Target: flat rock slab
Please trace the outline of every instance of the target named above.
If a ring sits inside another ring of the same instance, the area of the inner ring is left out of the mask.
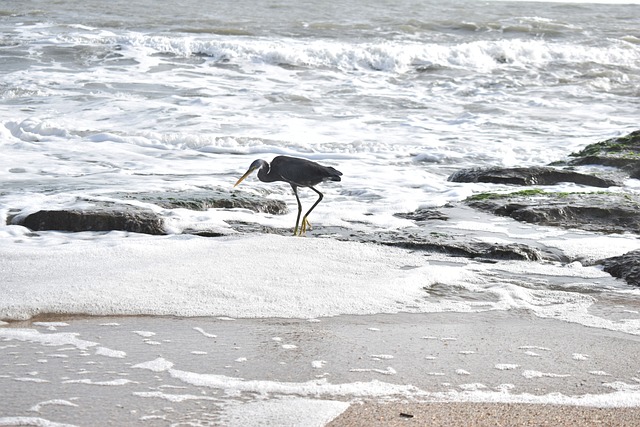
[[[594,175],[581,173],[571,170],[562,169],[551,167],[524,167],[512,168],[490,167],[488,168],[478,168],[464,169],[456,172],[448,178],[448,181],[466,183],[475,182],[516,185],[524,186],[537,185],[553,185],[565,182],[569,182],[583,185],[603,188],[622,185],[620,183],[611,179],[602,178]]]
[[[556,226],[566,228],[575,228],[589,231],[609,233],[640,233],[640,197],[636,195],[605,192],[593,193],[554,193],[531,191],[524,191],[504,195],[490,193],[486,193],[471,197],[464,201],[468,206],[502,216],[507,216],[520,221],[548,226]]]
[[[230,190],[216,188],[214,189],[195,190],[180,192],[157,192],[120,194],[119,196],[126,200],[135,200],[153,204],[166,209],[182,208],[200,211],[214,208],[219,209],[247,209],[252,211],[279,215],[288,213],[288,207],[284,201],[269,198],[242,191]]]

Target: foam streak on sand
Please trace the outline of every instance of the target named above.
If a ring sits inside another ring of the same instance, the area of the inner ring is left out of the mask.
[[[69,333],[47,332],[52,338],[44,341],[36,331],[4,325],[0,330],[0,339],[15,344],[0,351],[17,360],[9,373],[0,375],[0,387],[19,386],[31,391],[26,395],[11,395],[7,406],[18,416],[38,408],[44,416],[48,406],[53,404],[64,419],[71,419],[77,414],[91,418],[95,411],[123,407],[108,415],[125,423],[155,415],[174,421],[177,414],[189,413],[194,422],[214,410],[217,420],[240,417],[240,413],[254,418],[256,425],[269,425],[274,410],[293,417],[298,408],[327,405],[332,418],[356,401],[466,402],[552,404],[611,407],[640,406],[640,388],[635,380],[638,369],[633,363],[621,363],[620,356],[637,347],[637,336],[597,330],[570,323],[541,319],[520,319],[499,311],[461,315],[456,313],[408,314],[333,317],[311,322],[301,319],[238,319],[233,322],[208,318],[189,319],[121,317],[118,326],[104,328],[105,319],[68,320],[76,340],[85,335],[101,337],[96,348],[113,348],[115,342],[128,350],[117,357],[102,357],[99,351],[89,352],[54,336],[66,337]],[[161,357],[132,331],[154,331],[162,338]],[[46,349],[55,341],[67,357],[44,359],[39,347]],[[608,371],[606,385],[594,372],[592,360]],[[42,399],[38,394],[45,387],[59,387],[61,391]],[[275,336],[296,344],[296,350],[284,350]],[[545,348],[537,359],[526,355],[525,348]],[[216,340],[203,339],[201,330],[218,332]],[[584,354],[586,348],[590,349],[589,360],[575,360],[571,354]],[[207,353],[196,355],[192,350],[207,345]],[[520,348],[508,353],[510,363],[502,363],[508,348]],[[475,348],[473,354],[460,354],[466,348]],[[439,358],[421,357],[436,352]],[[158,409],[171,404],[171,411]],[[420,339],[425,336],[448,339]],[[365,361],[369,366],[355,369]],[[104,402],[96,407],[94,400]],[[300,425],[310,424],[305,418]]]
[[[201,374],[171,368],[174,364],[161,358],[134,367],[153,370],[155,372],[167,372],[171,377],[192,385],[223,390],[227,393],[238,392],[258,393],[266,396],[287,395],[321,397],[398,398],[409,398],[425,402],[462,402],[520,403],[550,404],[607,407],[619,407],[640,406],[640,387],[613,387],[618,391],[602,395],[569,396],[558,393],[543,395],[536,395],[527,393],[513,394],[504,390],[498,392],[487,390],[485,386],[475,387],[468,391],[428,392],[410,385],[397,385],[374,380],[367,382],[356,382],[348,384],[331,384],[326,379],[322,379],[301,383],[293,383],[247,380],[220,375]],[[547,374],[535,372],[527,378],[540,377],[567,377],[568,375]]]
[[[71,424],[53,422],[45,419],[37,417],[0,417],[0,426],[26,426],[49,427],[75,427],[75,425]]]

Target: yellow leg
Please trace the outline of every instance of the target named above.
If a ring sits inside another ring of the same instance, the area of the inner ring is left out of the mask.
[[[301,236],[302,236],[306,233],[309,228],[309,230],[312,228],[310,223],[306,217],[304,217],[302,221],[302,222],[299,234],[296,235]]]

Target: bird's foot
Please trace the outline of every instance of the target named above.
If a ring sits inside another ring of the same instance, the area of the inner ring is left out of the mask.
[[[302,224],[298,229],[297,225],[294,231],[294,236],[299,236],[301,237],[305,235],[308,230],[311,230],[311,225],[309,221],[305,218],[303,218]]]
[[[301,230],[300,235],[302,235],[306,233],[307,231],[312,229],[311,225],[307,218],[303,218]]]

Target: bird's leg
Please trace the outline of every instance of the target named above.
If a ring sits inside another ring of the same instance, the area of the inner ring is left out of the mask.
[[[306,232],[307,226],[311,227],[310,222],[309,224],[308,217],[309,215],[313,210],[320,202],[323,198],[323,194],[313,187],[308,187],[318,194],[319,197],[309,210],[307,212],[304,216],[302,222],[302,229],[301,234],[305,232]]]
[[[303,221],[302,225],[302,229],[301,233],[305,233],[307,230],[307,229],[311,230],[312,228],[311,224],[306,217]]]
[[[294,231],[294,236],[299,234],[298,233],[298,226],[302,210],[302,206],[297,192],[297,186],[293,185],[291,185],[293,191],[297,201],[298,209],[297,217],[295,226]],[[303,228],[304,226],[304,220],[303,222]]]

